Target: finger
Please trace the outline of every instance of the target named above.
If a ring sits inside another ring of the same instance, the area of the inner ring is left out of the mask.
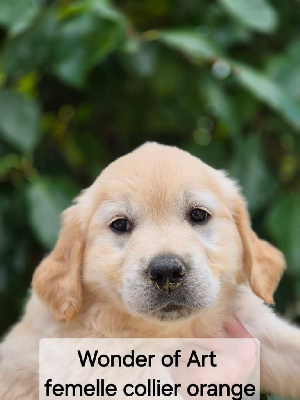
[[[234,317],[224,325],[224,329],[229,338],[252,338],[252,337],[249,333],[236,317],[232,316]]]

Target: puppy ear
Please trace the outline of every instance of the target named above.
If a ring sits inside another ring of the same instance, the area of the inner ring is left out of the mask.
[[[83,243],[80,229],[76,214],[76,204],[67,209],[63,214],[63,220],[61,229],[58,240],[54,249],[41,263],[36,270],[34,274],[32,283],[33,289],[40,299],[45,302],[59,321],[70,321],[77,313],[81,306],[82,298],[81,275],[81,268],[83,252]]]
[[[240,235],[243,247],[243,260],[246,274],[253,292],[267,303],[272,304],[274,303],[273,296],[285,268],[285,260],[283,254],[277,249],[266,241],[259,239],[252,229],[250,219],[246,207],[245,201],[239,196],[236,202],[235,220]]]

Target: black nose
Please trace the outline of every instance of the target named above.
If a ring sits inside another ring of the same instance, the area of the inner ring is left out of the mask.
[[[174,255],[161,255],[155,257],[150,263],[148,269],[148,274],[150,282],[154,284],[159,289],[168,292],[171,290],[178,288],[181,284],[184,278],[186,270],[186,265],[184,261],[181,257]]]

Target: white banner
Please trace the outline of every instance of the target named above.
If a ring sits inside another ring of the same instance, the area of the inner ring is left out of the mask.
[[[260,349],[258,340],[253,339],[88,339],[41,339],[40,344],[39,375],[39,400],[54,399],[151,399],[163,398],[172,399],[228,399],[237,400],[246,399],[259,400],[260,385],[260,372],[259,367]]]

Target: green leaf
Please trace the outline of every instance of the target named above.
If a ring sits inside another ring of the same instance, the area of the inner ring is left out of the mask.
[[[24,29],[33,19],[39,11],[41,3],[37,0],[0,0],[0,24],[4,25],[14,32]]]
[[[54,180],[44,178],[30,185],[28,190],[29,216],[29,220],[32,228],[37,238],[45,247],[49,249],[53,247],[57,239],[60,226],[60,213],[71,204],[72,199],[77,191],[73,184],[72,185],[69,181],[56,179]]]
[[[128,21],[126,17],[124,13],[123,15],[117,8],[115,8],[109,0],[84,0],[88,5],[91,11],[102,17],[122,24]]]
[[[209,78],[204,81],[201,81],[201,91],[203,91],[207,101],[207,105],[214,115],[223,122],[227,129],[230,135],[236,135],[240,129],[237,116],[237,112],[235,108],[232,103],[230,96],[228,96],[221,83]]]
[[[220,51],[215,44],[209,38],[198,32],[193,30],[179,30],[175,30],[157,31],[157,39],[168,46],[178,50],[184,53],[184,54],[197,60],[208,59],[213,59],[220,56]]]
[[[73,16],[62,23],[57,35],[57,41],[52,61],[54,71],[61,79],[70,84],[76,86],[80,86],[84,83],[87,76],[92,67],[102,60],[111,52],[116,48],[120,41],[121,35],[121,30],[119,25],[108,21],[90,13],[84,13]]]
[[[251,213],[255,213],[268,203],[276,188],[276,182],[274,178],[271,174],[266,165],[265,158],[262,149],[261,142],[258,136],[253,134],[246,140],[240,141],[237,152],[231,163],[230,170],[231,174],[236,178],[241,185],[245,196],[247,200],[249,209]],[[250,155],[246,157],[245,155]]]
[[[9,36],[4,46],[3,57],[4,70],[9,77],[15,78],[23,75],[42,66],[43,65],[48,66],[52,58],[52,49],[56,44],[57,23],[58,23],[56,15],[54,11],[51,9],[40,14],[38,18],[24,31],[16,35]]]
[[[293,41],[286,51],[278,57],[270,58],[268,71],[274,79],[292,95],[295,99],[300,100],[300,71],[299,67],[300,63],[300,39],[296,39],[298,40]]]
[[[237,0],[220,0],[220,2],[228,12],[249,28],[262,32],[273,32],[277,25],[277,16],[276,12],[273,7],[269,4],[267,0],[243,0],[245,1]]]
[[[281,249],[287,257],[288,269],[291,272],[300,276],[300,245],[299,247],[300,239],[300,210],[299,206],[300,202],[300,193],[295,193],[290,195],[286,195],[280,198],[270,212],[267,219],[267,223],[270,231],[276,239]]]
[[[298,128],[300,128],[300,105],[281,87],[274,81],[262,73],[258,72],[247,66],[233,62],[233,70],[238,81],[241,84],[253,93],[257,97],[284,116],[286,120]]]
[[[60,10],[60,17],[65,18],[75,14],[79,14],[87,12],[92,12],[93,14],[108,20],[116,22],[122,25],[127,22],[127,17],[123,14],[116,8],[113,6],[109,0],[83,0],[72,3],[68,4],[62,6]]]
[[[0,90],[0,133],[6,140],[8,142],[17,148],[20,152],[31,152],[36,146],[40,137],[40,112],[36,103],[26,98],[22,94],[9,90]]]

